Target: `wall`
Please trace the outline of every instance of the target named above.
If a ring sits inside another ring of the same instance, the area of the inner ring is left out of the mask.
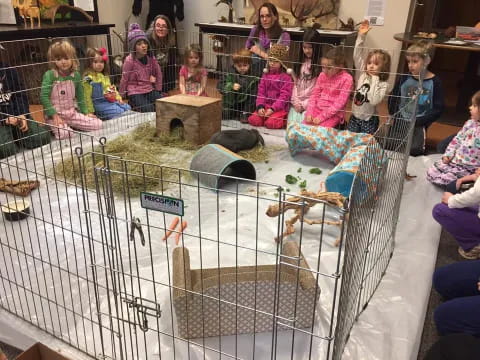
[[[97,3],[98,7],[99,19],[101,23],[110,24],[115,24],[114,31],[123,35],[125,31],[125,21],[129,21],[130,23],[138,22],[144,29],[148,10],[148,0],[143,0],[142,11],[141,15],[138,17],[133,16],[131,12],[133,0],[98,0]],[[114,52],[121,52],[121,47],[119,41],[116,36],[112,34],[112,39]],[[97,47],[100,44],[96,44]]]
[[[408,15],[410,5],[410,1],[406,0],[396,1],[387,1],[385,12],[385,26],[374,27],[369,33],[367,39],[366,46],[374,48],[383,48],[389,50],[393,56],[391,71],[395,72],[397,68],[398,60],[401,47],[401,43],[393,39],[393,35],[396,33],[404,32]],[[215,21],[222,15],[226,16],[228,12],[226,6],[222,5],[215,7],[216,0],[184,0],[185,10],[185,17],[184,21],[177,23],[177,28],[180,32],[179,37],[179,46],[183,47],[185,43],[198,42],[198,36],[194,34],[199,30],[194,25],[195,22],[206,22]],[[104,23],[115,23],[117,31],[123,32],[124,27],[123,23],[131,13],[131,7],[134,0],[102,0],[98,1],[100,21]],[[345,21],[348,17],[352,17],[358,23],[365,15],[367,4],[367,0],[342,0],[340,8],[340,18]],[[138,21],[145,27],[145,19],[148,12],[148,0],[144,0],[141,16],[139,20],[132,16],[129,22]],[[243,16],[242,8],[243,0],[235,0],[236,10],[237,10],[236,17]]]
[[[405,31],[410,5],[410,1],[404,0],[400,1],[386,1],[385,16],[385,26],[374,26],[368,34],[366,41],[365,46],[372,48],[382,48],[388,50],[392,56],[391,72],[396,73],[402,43],[393,38],[394,34],[401,33]],[[360,22],[366,14],[367,4],[367,0],[360,1],[358,0],[342,0],[339,16],[344,22],[348,17],[352,17],[356,23]],[[393,83],[394,80],[392,76],[389,83]]]

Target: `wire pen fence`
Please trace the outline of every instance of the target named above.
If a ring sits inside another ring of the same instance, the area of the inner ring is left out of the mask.
[[[0,280],[2,291],[0,305],[6,310],[85,353],[97,359],[202,358],[259,359],[267,358],[340,359],[355,321],[368,304],[382,278],[394,249],[394,238],[415,114],[408,120],[402,114],[383,117],[380,127],[368,144],[355,176],[350,197],[335,204],[317,196],[316,192],[294,194],[279,185],[224,176],[225,185],[220,189],[211,189],[200,181],[203,176],[219,176],[179,168],[120,158],[106,153],[106,143],[120,134],[155,119],[155,113],[130,112],[124,116],[104,122],[102,128],[90,133],[68,130],[71,136],[30,149],[24,145],[26,139],[15,138],[0,145],[17,147],[16,153],[0,160],[0,176],[10,180],[40,181],[40,187],[26,197],[0,192],[1,205],[14,201],[29,204],[30,212],[25,220],[18,222],[2,221]],[[10,57],[3,60],[26,79],[42,74],[49,66],[44,58],[30,57],[18,65],[17,55],[27,52],[28,42],[3,43]],[[207,95],[218,96],[216,80],[229,72],[215,67],[207,89]],[[39,83],[26,85],[23,91],[31,104],[38,104]],[[182,230],[173,230],[169,241],[162,241],[176,216],[188,225]],[[56,171],[69,161],[78,169],[73,180]],[[217,54],[204,43],[204,62],[217,65]],[[158,202],[177,204],[177,210],[159,212],[151,209]],[[81,45],[107,46],[104,38],[77,39]],[[109,57],[123,56],[121,45],[111,41],[113,50]],[[224,126],[241,127],[236,119],[222,118]],[[33,126],[35,117],[44,111],[37,107],[26,121]],[[294,234],[284,237],[294,216]],[[133,182],[144,184],[141,194],[132,188]],[[176,72],[182,62],[178,51],[178,61],[169,69]],[[401,106],[415,106],[417,99],[412,97]],[[51,125],[32,137],[37,137],[50,131]],[[112,181],[120,182],[120,190],[113,188]],[[295,43],[290,47],[300,49],[301,44]],[[230,42],[244,43],[238,37]],[[118,71],[111,74],[113,84]],[[398,117],[409,121],[395,122]]]

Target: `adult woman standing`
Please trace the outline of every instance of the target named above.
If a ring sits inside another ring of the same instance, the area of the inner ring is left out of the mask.
[[[162,71],[163,76],[162,85],[162,91],[167,92],[175,88],[176,84],[175,81],[177,72],[176,65],[175,67],[177,56],[175,34],[174,30],[168,17],[163,15],[158,15],[153,20],[147,32],[147,37],[152,47],[151,54],[157,61]]]
[[[268,58],[268,50],[272,43],[278,43],[288,47],[290,44],[290,36],[287,32],[283,30],[279,22],[279,17],[277,8],[271,3],[264,3],[259,9],[257,23],[252,29],[246,42],[245,47],[249,49],[253,54],[252,59],[252,69],[254,74],[260,76]]]

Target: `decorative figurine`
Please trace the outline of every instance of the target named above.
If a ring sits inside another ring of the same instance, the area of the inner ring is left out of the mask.
[[[34,26],[34,19],[38,19],[38,27],[40,27],[40,11],[38,6],[32,6],[32,0],[12,0],[12,6],[19,11],[19,15],[24,19],[25,28],[27,25],[27,18],[29,18],[31,27],[32,29]]]

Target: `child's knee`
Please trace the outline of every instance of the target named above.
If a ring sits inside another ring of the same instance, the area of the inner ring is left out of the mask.
[[[439,203],[435,205],[432,210],[432,215],[434,219],[438,222],[441,222],[442,219],[449,216],[448,211],[449,213],[449,210],[448,205],[447,205],[443,203]]]
[[[2,159],[10,156],[16,153],[17,149],[17,148],[12,139],[12,141],[1,144],[0,145],[0,159]]]
[[[255,112],[255,113],[249,116],[248,119],[248,123],[253,126],[263,126],[264,122],[263,118],[261,117]]]
[[[97,130],[102,128],[103,124],[102,120],[99,118],[91,118],[91,122],[92,130]]]
[[[269,117],[265,122],[265,127],[271,129],[280,129],[285,127],[286,122],[283,118],[273,117]]]
[[[450,321],[452,316],[449,309],[448,302],[446,303],[440,304],[435,310],[433,315],[435,324],[436,324],[437,330],[441,335],[443,335],[447,334],[451,331],[448,324]]]

